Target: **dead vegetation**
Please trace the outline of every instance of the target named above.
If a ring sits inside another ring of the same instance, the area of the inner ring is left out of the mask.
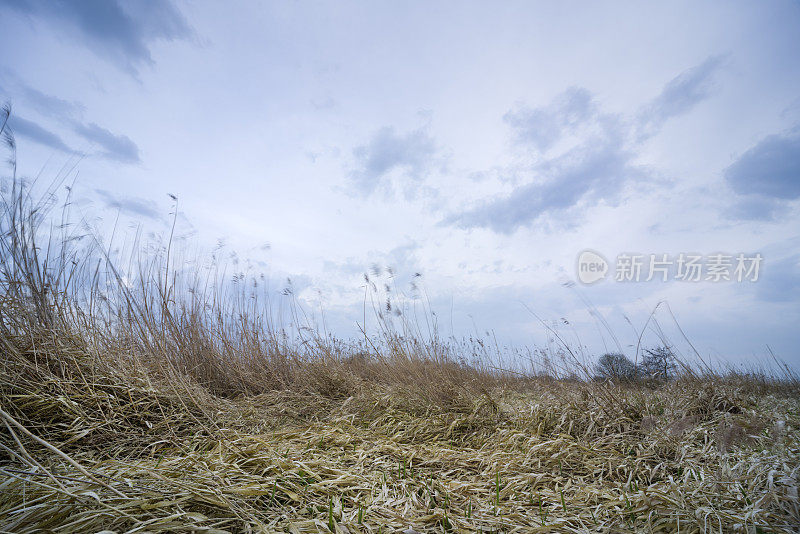
[[[384,321],[382,336],[348,344],[300,327],[289,333],[250,292],[223,292],[195,275],[169,267],[169,248],[123,275],[97,243],[85,246],[67,223],[46,234],[51,240],[39,247],[50,196],[38,203],[14,176],[3,193],[0,259],[0,420],[0,530],[4,532],[409,532],[699,532],[793,532],[800,524],[798,489],[800,478],[800,407],[797,378],[684,371],[657,384],[517,375],[460,359],[462,346],[445,343],[411,323],[398,332]]]

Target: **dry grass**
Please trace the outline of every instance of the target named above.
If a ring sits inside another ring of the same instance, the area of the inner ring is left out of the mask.
[[[49,202],[36,202],[13,176],[2,202],[0,262],[0,420],[0,532],[396,532],[601,532],[796,531],[800,522],[800,407],[797,378],[684,371],[677,380],[656,384],[624,384],[505,373],[473,358],[481,350],[439,340],[433,327],[426,336],[417,324],[390,319],[375,309],[382,335],[347,344],[301,327],[289,332],[249,290],[222,290],[222,286],[170,267],[170,247],[123,274],[97,244],[85,247],[67,224],[49,233],[48,246],[36,246]],[[303,324],[301,310],[294,308],[294,325]]]
[[[737,383],[673,383],[656,390],[627,389],[614,392],[620,405],[615,416],[607,415],[595,394],[596,383],[533,383],[468,399],[446,408],[426,403],[395,388],[371,386],[344,400],[282,390],[228,401],[189,386],[155,387],[95,376],[94,383],[44,384],[37,390],[4,395],[3,475],[0,522],[8,532],[82,532],[106,530],[125,532],[225,531],[232,532],[389,532],[413,527],[416,531],[602,531],[794,531],[800,518],[797,495],[800,455],[797,445],[800,408],[797,398],[751,393]],[[23,428],[46,440],[52,448],[26,434]],[[715,398],[702,397],[705,389],[714,389]],[[727,410],[716,409],[723,399]]]

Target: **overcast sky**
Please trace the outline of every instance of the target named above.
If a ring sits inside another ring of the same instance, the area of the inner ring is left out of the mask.
[[[620,346],[630,354],[651,310],[665,301],[700,355],[725,361],[759,363],[771,351],[800,366],[800,5],[797,1],[604,3],[518,2],[209,2],[0,0],[0,100],[11,103],[21,175],[54,174],[79,157],[76,193],[84,214],[158,229],[168,224],[172,193],[179,198],[181,232],[205,250],[221,243],[276,279],[292,278],[296,293],[311,312],[324,307],[330,326],[343,335],[353,334],[362,309],[365,272],[385,282],[392,267],[396,291],[413,297],[412,280],[425,289],[445,335],[494,331],[503,344],[547,346],[549,338],[537,316],[571,342],[597,354]],[[659,276],[650,281],[615,281],[620,254],[643,255],[645,279],[650,253],[676,260],[682,254],[762,256],[758,280],[688,282]],[[610,264],[606,279],[588,286],[577,281],[576,260],[585,248],[601,254]],[[656,315],[667,336],[683,351],[689,350],[663,303]],[[657,335],[648,330],[645,343],[658,343]]]

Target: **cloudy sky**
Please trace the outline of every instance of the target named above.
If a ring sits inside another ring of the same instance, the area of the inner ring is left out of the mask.
[[[76,197],[84,215],[158,230],[168,225],[173,193],[179,198],[180,229],[201,251],[220,245],[276,279],[292,278],[296,294],[312,314],[324,308],[330,327],[347,336],[362,317],[365,273],[410,299],[427,295],[444,335],[494,332],[502,344],[548,346],[547,326],[592,354],[619,348],[630,353],[652,310],[665,334],[683,351],[691,351],[672,318],[703,357],[733,362],[761,363],[770,351],[800,366],[800,53],[800,5],[797,1],[754,2],[564,3],[498,2],[158,2],[0,0],[0,100],[12,104],[20,174],[54,176],[65,167],[77,174]],[[587,248],[607,259],[607,278],[588,286],[577,279],[577,257]],[[701,256],[701,281],[676,280],[680,254]],[[763,257],[756,281],[734,277],[738,255]],[[642,258],[641,280],[616,281],[622,255]],[[730,280],[707,280],[716,254],[731,256]],[[665,282],[660,274],[646,282],[651,253],[673,262]],[[659,342],[650,322],[644,343]]]

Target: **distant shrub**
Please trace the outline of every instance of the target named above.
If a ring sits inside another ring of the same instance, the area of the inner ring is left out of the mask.
[[[599,378],[623,381],[632,381],[636,379],[639,374],[635,365],[631,360],[621,353],[608,353],[601,356],[595,367],[595,370]]]
[[[641,370],[647,378],[659,381],[666,381],[675,377],[677,369],[675,356],[668,347],[657,347],[653,349],[645,349],[641,366]]]

